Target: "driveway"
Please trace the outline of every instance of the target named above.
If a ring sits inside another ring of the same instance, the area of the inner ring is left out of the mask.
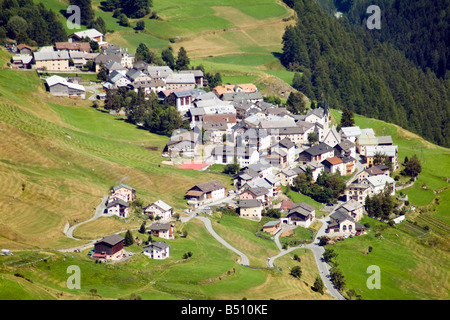
[[[211,223],[211,220],[205,217],[197,216],[196,218],[202,221],[205,225],[207,229],[214,238],[226,247],[234,252],[240,256],[240,261],[239,263],[244,266],[249,266],[249,260],[247,256],[232,246],[217,234],[214,230]]]
[[[107,207],[105,206],[108,196],[109,195],[105,195],[101,200],[101,202],[96,208],[94,216],[91,218],[75,225],[71,226],[65,233],[65,234],[68,238],[76,240],[81,240],[79,239],[74,237],[73,234],[74,230],[79,226],[97,219],[104,215],[104,211]]]

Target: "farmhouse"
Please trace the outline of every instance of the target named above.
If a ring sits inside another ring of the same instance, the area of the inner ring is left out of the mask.
[[[69,42],[81,41],[81,40],[86,38],[97,42],[100,44],[104,44],[104,36],[102,33],[95,29],[87,29],[89,30],[85,30],[73,33],[74,34],[69,35]]]
[[[94,253],[91,258],[101,259],[101,258],[110,260],[114,260],[122,257],[123,253],[124,239],[122,236],[114,234],[103,238],[94,244]]]
[[[330,146],[325,143],[321,142],[319,144],[309,148],[303,151],[299,154],[299,161],[303,164],[307,164],[308,162],[315,161],[322,161],[328,158],[330,158],[334,156],[334,149]]]
[[[279,220],[275,220],[277,221],[270,221],[263,225],[263,226],[262,230],[271,234],[272,235],[276,234],[280,229],[281,225],[281,221]]]
[[[144,246],[142,252],[147,256],[152,259],[161,260],[168,258],[170,255],[170,247],[167,243],[159,241],[155,242],[153,242],[148,245]]]
[[[143,208],[143,212],[144,214],[152,216],[154,218],[159,217],[163,220],[168,220],[171,218],[172,214],[172,207],[163,201],[159,200]]]
[[[346,199],[349,200],[353,199],[363,204],[365,203],[365,198],[370,194],[371,190],[371,186],[367,184],[359,183],[351,183],[345,190]]]
[[[136,190],[133,188],[129,186],[124,184],[119,184],[121,185],[116,186],[111,189],[111,195],[119,194],[123,194],[125,195],[128,202],[132,201],[135,199],[136,195]]]
[[[311,224],[315,217],[315,208],[312,206],[304,202],[299,202],[301,203],[296,204],[288,211],[288,215],[284,218],[282,218],[283,223],[302,226],[306,228]]]
[[[326,159],[321,162],[324,166],[325,172],[332,174],[334,174],[338,172],[342,175],[346,175],[346,168],[344,163],[342,159],[338,157],[334,156]]]
[[[74,99],[85,99],[85,95],[86,91],[84,86],[67,81],[66,79],[56,75],[46,78],[47,89],[50,93],[55,96],[62,97],[68,97]]]
[[[242,200],[259,200],[265,206],[270,205],[271,201],[270,192],[267,188],[263,187],[246,187],[239,195],[239,199]]]
[[[185,197],[189,200],[187,203],[192,202],[195,204],[204,204],[225,198],[225,187],[221,182],[217,180],[212,181],[196,185],[188,190]]]
[[[33,51],[33,48],[25,44],[20,44],[15,47],[20,55],[31,55]]]
[[[363,216],[364,210],[364,205],[361,203],[355,200],[352,199],[346,202],[341,206],[342,210],[345,210],[349,216],[350,215],[355,221],[359,221]]]
[[[361,224],[357,223],[353,218],[349,216],[345,210],[339,209],[330,215],[330,222],[325,232],[331,234],[329,235],[340,236],[353,234],[360,233],[365,233],[365,227]]]
[[[115,215],[121,217],[121,218],[125,218],[129,216],[129,203],[118,198],[115,198],[114,200],[110,202],[106,205],[107,213],[111,215]]]
[[[168,223],[164,224],[160,223],[155,223],[151,225],[150,229],[150,233],[155,236],[167,239],[174,239],[174,225]]]
[[[395,180],[388,176],[384,175],[379,175],[375,176],[372,176],[367,178],[361,182],[361,184],[368,185],[371,187],[371,194],[376,194],[382,192],[387,187],[390,195],[395,195]]]
[[[33,60],[33,56],[26,54],[19,54],[17,55],[16,55],[11,58],[12,66],[13,69],[30,69]]]
[[[240,217],[247,218],[255,220],[261,220],[262,214],[263,205],[262,205],[261,201],[254,199],[251,199],[247,200],[240,200],[238,205],[239,207],[239,211]]]
[[[69,65],[69,61],[70,57],[67,51],[49,51],[44,49],[44,50],[33,53],[34,57],[35,64],[35,68],[39,70],[54,71],[66,71],[70,70]]]

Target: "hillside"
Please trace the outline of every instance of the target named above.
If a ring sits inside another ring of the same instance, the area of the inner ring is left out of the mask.
[[[436,76],[433,72],[424,72],[421,68],[405,57],[405,53],[397,49],[387,41],[381,42],[371,35],[374,31],[362,26],[350,24],[346,18],[337,19],[322,10],[318,4],[311,0],[286,1],[297,11],[298,18],[296,26],[287,28],[283,36],[283,53],[280,60],[289,70],[303,72],[305,86],[313,87],[306,95],[322,104],[322,97],[326,98],[330,107],[342,110],[346,107],[359,114],[399,125],[408,130],[418,134],[432,142],[446,147],[450,146],[448,121],[450,116],[449,81]],[[417,9],[414,15],[420,15],[421,11]]]
[[[2,70],[0,74],[1,136],[3,142],[1,146],[0,174],[2,178],[0,201],[3,208],[7,208],[1,217],[0,246],[15,248],[31,248],[37,244],[42,248],[53,248],[70,245],[62,233],[65,224],[76,219],[81,221],[91,217],[102,196],[109,192],[109,188],[122,182],[134,186],[140,198],[146,203],[160,198],[172,204],[179,210],[186,207],[183,198],[185,191],[198,181],[207,181],[217,177],[229,186],[229,181],[226,177],[202,173],[190,170],[179,170],[162,164],[161,151],[169,138],[152,134],[125,122],[120,118],[93,109],[87,101],[79,102],[51,97],[46,92],[43,84],[34,72]],[[107,227],[97,231],[99,236],[112,232]],[[124,227],[123,223],[117,223],[111,228]],[[166,184],[168,174],[171,178],[171,184]],[[7,56],[2,50],[2,56]],[[153,147],[155,151],[146,148]]]

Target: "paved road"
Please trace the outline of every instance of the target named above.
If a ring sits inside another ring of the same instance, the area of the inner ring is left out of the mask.
[[[269,268],[274,268],[274,261],[278,258],[296,249],[303,248],[311,250],[313,254],[321,277],[324,284],[328,290],[331,295],[337,299],[341,300],[345,300],[345,299],[336,288],[335,288],[330,279],[330,271],[331,267],[324,261],[322,256],[325,250],[324,247],[319,245],[319,238],[325,234],[325,230],[328,224],[329,216],[325,217],[327,218],[317,219],[318,221],[322,222],[322,226],[317,233],[313,243],[309,244],[292,247],[286,250],[280,249],[280,253],[278,255],[268,258],[267,263]],[[276,242],[278,247],[280,248],[280,244]],[[275,236],[279,236],[280,232]],[[337,208],[338,206],[333,207]]]
[[[207,229],[214,238],[226,247],[234,252],[240,256],[240,261],[239,263],[244,266],[249,266],[249,260],[247,256],[232,246],[217,234],[214,230],[211,223],[211,220],[205,217],[197,216],[196,218],[202,221],[205,225]]]
[[[72,226],[65,232],[65,235],[69,238],[76,240],[81,240],[75,237],[74,238],[73,233],[75,229],[76,228],[81,225],[95,220],[104,215],[104,211],[107,207],[105,206],[108,196],[106,195],[101,199],[101,203],[96,207],[95,213],[93,217],[89,219]]]

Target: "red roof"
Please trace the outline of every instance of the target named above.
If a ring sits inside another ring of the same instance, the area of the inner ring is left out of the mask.
[[[293,202],[289,200],[283,200],[281,204],[281,207],[279,207],[283,210],[290,209],[294,206],[294,202]]]
[[[177,167],[180,169],[188,169],[201,170],[208,166],[208,164],[204,162],[200,162],[202,163],[186,163]]]
[[[334,157],[328,158],[324,161],[326,161],[330,163],[330,164],[335,165],[343,163],[342,159],[339,158],[335,156]]]

